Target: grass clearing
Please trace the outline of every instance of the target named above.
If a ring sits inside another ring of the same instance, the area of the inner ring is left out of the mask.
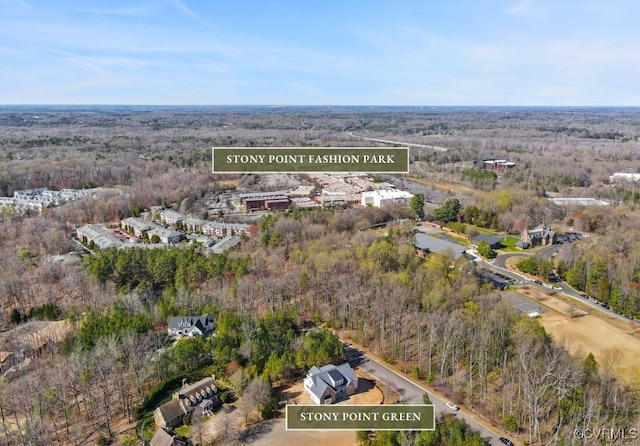
[[[523,251],[519,248],[515,247],[515,244],[520,240],[518,237],[512,236],[506,236],[501,243],[506,247],[501,249],[501,251],[508,252],[521,252]]]
[[[590,351],[600,365],[611,364],[621,377],[636,384],[640,381],[640,347],[639,330],[636,323],[631,321],[625,325],[623,321],[614,321],[608,319],[618,319],[608,315],[591,314],[576,318],[570,318],[551,311],[540,316],[540,321],[547,332],[555,342],[564,345],[571,353],[579,355],[583,360]]]

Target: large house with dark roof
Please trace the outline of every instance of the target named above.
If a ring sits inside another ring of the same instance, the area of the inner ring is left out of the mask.
[[[158,407],[154,412],[154,420],[157,425],[162,428],[171,428],[180,424],[185,416],[192,414],[195,410],[198,416],[203,416],[211,413],[220,402],[219,391],[214,376],[203,379],[191,385],[186,384],[177,392],[173,396],[172,400]]]
[[[345,399],[356,392],[358,385],[358,378],[354,371],[348,363],[337,366],[330,364],[320,367],[313,366],[304,380],[304,388],[311,398],[316,404],[332,404]]]
[[[521,234],[521,238],[518,246],[525,248],[537,246],[542,246],[551,245],[557,243],[557,234],[549,228],[543,227],[539,227],[532,230],[524,230]]]
[[[502,240],[505,238],[501,236],[494,236],[486,234],[480,234],[472,239],[472,243],[477,247],[482,241],[487,242],[491,249],[500,249],[502,246]]]
[[[168,330],[168,335],[179,336],[186,336],[190,337],[199,336],[203,336],[212,333],[215,327],[215,316],[209,313],[199,316],[182,316],[172,317],[169,319]]]

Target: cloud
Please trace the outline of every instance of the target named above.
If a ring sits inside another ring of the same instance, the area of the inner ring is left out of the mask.
[[[94,14],[105,16],[137,17],[145,17],[159,9],[159,6],[154,4],[149,4],[145,5],[128,6],[100,9],[76,9],[75,12]]]
[[[537,17],[545,14],[556,7],[554,4],[553,0],[518,0],[505,10],[510,15],[524,17]]]
[[[200,24],[207,26],[213,26],[213,23],[210,22],[203,18],[192,10],[181,0],[170,0],[170,4],[184,15],[194,21]]]
[[[5,15],[21,15],[26,13],[31,10],[31,6],[28,2],[21,0],[0,0],[0,14]]]

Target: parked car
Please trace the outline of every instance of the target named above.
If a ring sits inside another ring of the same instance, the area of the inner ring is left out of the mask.
[[[457,411],[459,410],[459,406],[456,404],[452,402],[447,402],[446,405],[452,410]]]
[[[508,446],[514,446],[514,443],[510,440],[504,437],[500,437],[499,440],[502,443]]]

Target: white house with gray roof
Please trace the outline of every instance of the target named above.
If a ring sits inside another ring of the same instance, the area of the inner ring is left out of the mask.
[[[358,378],[355,372],[347,362],[338,366],[330,364],[320,367],[313,366],[310,370],[308,375],[304,379],[304,388],[312,400],[316,404],[332,404],[345,399],[354,394],[358,387]]]
[[[199,316],[182,316],[172,317],[169,319],[168,330],[168,335],[181,336],[186,336],[190,337],[206,335],[212,333],[215,327],[215,316],[209,313]]]

